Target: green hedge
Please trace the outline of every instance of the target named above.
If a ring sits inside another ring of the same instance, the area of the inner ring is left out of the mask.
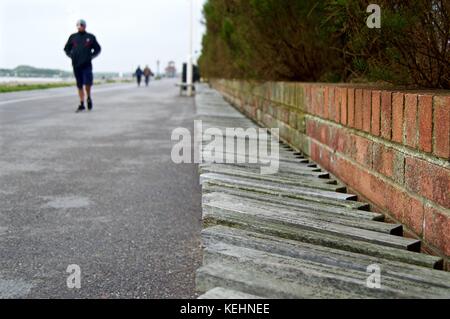
[[[321,1],[299,0],[208,0],[204,7],[204,16],[207,31],[203,39],[203,51],[199,63],[205,77],[268,80],[344,82],[387,82],[399,85],[450,89],[450,0],[411,0],[407,1],[391,0],[372,1],[381,6],[381,29],[371,29],[367,27],[366,20],[369,15],[366,11],[369,2],[354,0],[327,0]]]

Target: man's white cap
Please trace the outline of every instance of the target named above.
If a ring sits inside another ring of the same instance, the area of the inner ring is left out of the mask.
[[[76,26],[77,24],[77,26],[80,25],[86,26],[86,21],[83,19],[79,19],[77,22]]]

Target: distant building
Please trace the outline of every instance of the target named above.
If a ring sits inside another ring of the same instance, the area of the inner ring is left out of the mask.
[[[176,71],[175,63],[174,61],[170,61],[165,69],[165,73],[167,78],[172,78],[176,77],[177,72]]]

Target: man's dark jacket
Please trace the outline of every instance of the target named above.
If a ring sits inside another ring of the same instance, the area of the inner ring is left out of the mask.
[[[99,55],[101,51],[101,48],[96,39],[94,35],[86,32],[79,32],[71,35],[68,40],[64,48],[66,55],[72,59],[72,64],[74,68],[92,67],[92,59]]]

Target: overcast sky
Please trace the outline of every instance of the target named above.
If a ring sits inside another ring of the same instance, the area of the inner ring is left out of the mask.
[[[189,24],[189,0],[0,0],[0,68],[12,68],[24,64],[41,67],[71,70],[70,60],[63,53],[63,48],[70,34],[76,32],[76,20],[83,17],[87,22],[87,31],[95,34],[103,50],[102,54],[95,60],[94,71],[110,71],[125,72],[134,71],[137,65],[149,64],[152,69],[156,69],[156,60],[161,59],[161,72],[169,60],[174,60],[179,70],[181,62],[186,60],[188,54]],[[200,22],[202,18],[201,12],[205,0],[192,0],[194,4],[194,51],[201,52],[201,37],[204,29]]]

